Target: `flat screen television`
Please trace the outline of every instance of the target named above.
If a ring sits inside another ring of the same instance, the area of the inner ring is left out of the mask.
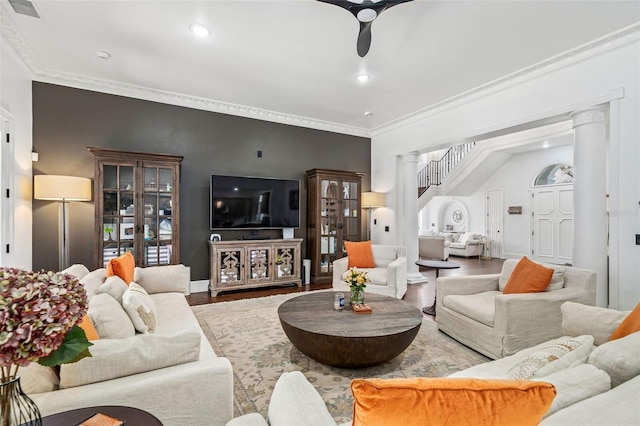
[[[296,228],[300,227],[299,197],[300,181],[296,180],[269,178],[212,175],[210,185],[210,230],[231,229],[258,229],[281,228]]]

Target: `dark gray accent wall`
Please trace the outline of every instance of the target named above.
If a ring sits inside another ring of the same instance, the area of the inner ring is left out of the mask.
[[[88,150],[88,146],[143,152],[151,152],[183,155],[180,186],[181,230],[181,263],[191,267],[192,280],[208,279],[208,249],[206,243],[211,232],[209,228],[209,183],[211,174],[221,174],[299,179],[301,183],[300,203],[301,227],[295,231],[295,237],[306,238],[306,200],[305,171],[314,168],[322,168],[365,172],[362,190],[369,190],[371,156],[370,139],[234,116],[37,82],[33,82],[33,133],[34,147],[39,154],[39,161],[33,164],[35,174],[58,174],[93,178],[93,158]],[[33,269],[58,269],[58,203],[33,200]],[[70,203],[70,263],[82,263],[93,269],[93,235],[94,215],[93,202]],[[222,239],[238,239],[250,235],[251,231],[222,231]],[[261,230],[259,234],[279,238],[282,232]],[[262,151],[262,158],[257,157],[257,150]],[[303,256],[307,250],[303,243]]]

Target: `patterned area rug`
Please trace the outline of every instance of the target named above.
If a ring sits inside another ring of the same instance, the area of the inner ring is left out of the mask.
[[[234,373],[235,416],[257,411],[266,417],[269,399],[276,381],[283,372],[300,370],[319,392],[337,424],[351,420],[353,400],[349,386],[352,379],[362,377],[396,378],[401,377],[442,377],[488,360],[488,359],[438,331],[432,318],[425,318],[415,340],[404,353],[392,360],[374,367],[359,369],[344,369],[326,366],[311,359],[293,347],[284,333],[278,320],[277,308],[283,301],[301,294],[296,293],[260,298],[218,303],[192,307],[216,354],[228,358],[232,364]]]

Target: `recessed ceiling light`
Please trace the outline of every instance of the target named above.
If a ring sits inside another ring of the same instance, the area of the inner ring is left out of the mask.
[[[109,52],[101,50],[97,50],[99,51],[96,51],[96,55],[100,58],[104,59],[108,59],[112,56],[111,55]]]
[[[366,74],[360,74],[356,77],[357,79],[357,80],[361,82],[365,82],[369,80],[370,79],[370,75]]]
[[[190,30],[195,34],[200,37],[207,37],[210,33],[208,29],[204,26],[201,24],[195,23],[190,25]]]
[[[543,148],[549,148],[550,144],[549,141],[544,141],[542,145]]]
[[[374,114],[372,112],[368,111],[367,110],[364,114],[365,117],[370,117]]]

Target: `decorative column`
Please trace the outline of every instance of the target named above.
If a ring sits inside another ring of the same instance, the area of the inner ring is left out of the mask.
[[[404,243],[407,249],[407,282],[410,284],[422,283],[427,282],[427,278],[420,273],[416,262],[418,259],[418,197],[417,166],[419,153],[414,151],[402,156],[404,177],[403,186],[404,190],[403,195],[404,225]]]
[[[596,292],[596,306],[608,307],[608,225],[606,195],[606,109],[601,107],[595,107],[585,110],[577,111],[572,114],[574,130],[574,182],[573,187],[574,209],[574,227],[573,266],[594,271],[597,275]]]

